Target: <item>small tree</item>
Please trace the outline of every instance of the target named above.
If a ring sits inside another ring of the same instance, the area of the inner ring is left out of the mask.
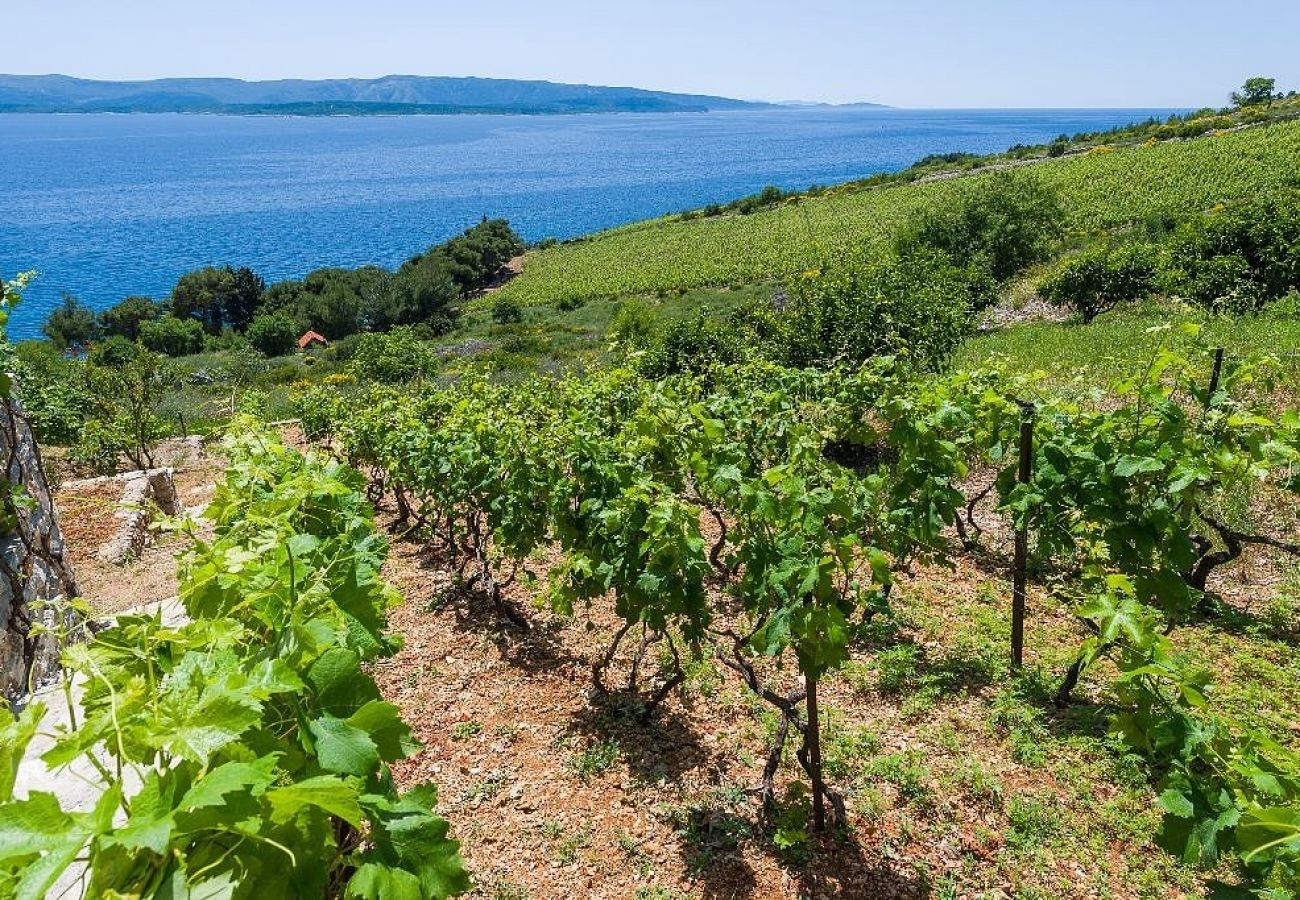
[[[522,322],[524,316],[522,307],[517,300],[507,297],[500,297],[493,304],[491,312],[494,323],[498,325],[508,325]]]
[[[393,383],[409,380],[430,370],[434,359],[428,345],[412,327],[400,326],[387,333],[363,334],[358,341],[352,360],[353,371],[360,380]]]
[[[1232,102],[1238,107],[1244,107],[1270,103],[1274,98],[1274,94],[1276,82],[1274,78],[1258,77],[1250,77],[1244,83],[1241,91],[1233,92],[1231,96]]]
[[[1117,247],[1110,244],[1100,244],[1065,260],[1039,283],[1039,293],[1054,305],[1073,308],[1089,323],[1098,315],[1113,308],[1120,303],[1145,298],[1156,290],[1158,282],[1157,256],[1154,248],[1142,243]]]
[[[96,339],[99,333],[98,321],[94,312],[90,307],[80,302],[75,296],[65,293],[61,305],[50,314],[42,329],[45,335],[60,349],[83,346]]]
[[[161,306],[148,297],[132,296],[121,301],[100,314],[100,327],[106,336],[120,336],[131,341],[139,340],[140,330],[143,324],[159,317],[162,311]]]
[[[933,206],[923,212],[901,231],[897,244],[900,254],[907,257],[924,248],[941,251],[960,266],[983,264],[998,281],[1007,279],[1031,264],[1046,259],[1062,228],[1063,213],[1057,193],[1032,177],[1002,173],[991,177],[974,179],[971,186],[953,202]]]
[[[118,367],[90,366],[88,381],[93,400],[93,418],[87,421],[81,441],[74,451],[74,457],[104,470],[114,467],[119,455],[125,455],[139,470],[153,467],[153,449],[166,430],[156,411],[174,377],[173,367],[160,354],[142,350],[125,365]]]
[[[261,315],[253,320],[248,330],[248,340],[255,349],[267,357],[283,356],[291,352],[296,344],[297,326],[294,320],[283,314]]]
[[[194,319],[180,319],[173,316],[166,316],[155,321],[147,322],[141,326],[140,337],[141,343],[149,350],[172,357],[184,356],[202,352],[204,341],[204,333],[202,325]]]

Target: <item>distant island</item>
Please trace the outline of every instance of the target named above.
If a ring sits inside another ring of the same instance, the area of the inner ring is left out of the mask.
[[[0,113],[206,113],[210,114],[322,116],[326,115],[551,114],[634,112],[686,112],[778,108],[779,104],[630,88],[486,78],[394,75],[371,79],[245,81],[231,78],[171,78],[143,81],[100,81],[60,75],[0,75]]]

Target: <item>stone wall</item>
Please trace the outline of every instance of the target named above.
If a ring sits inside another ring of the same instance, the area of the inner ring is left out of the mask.
[[[67,633],[75,626],[76,618],[66,607],[62,607],[63,623],[56,622],[54,608],[45,603],[77,596],[75,577],[65,552],[58,517],[37,445],[25,415],[17,401],[0,399],[0,457],[8,483],[0,481],[7,521],[18,523],[0,538],[0,697],[12,704],[20,704],[30,686],[44,683],[57,670],[59,651],[57,636],[50,634],[31,634],[36,624]],[[13,486],[21,487],[21,492],[13,493]]]

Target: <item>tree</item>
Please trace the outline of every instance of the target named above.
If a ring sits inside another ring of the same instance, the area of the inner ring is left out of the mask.
[[[174,366],[157,353],[142,350],[123,366],[89,366],[88,379],[94,412],[71,456],[104,472],[114,471],[121,456],[125,455],[138,469],[153,467],[153,451],[158,440],[165,435],[166,427],[157,414],[157,408],[168,388],[175,380]]]
[[[261,300],[265,287],[261,279],[248,269],[235,270],[227,267],[208,267],[190,272],[181,276],[172,292],[170,303],[172,315],[178,318],[192,318],[200,321],[208,334],[219,335],[227,323],[238,329],[250,322]]]
[[[256,316],[265,294],[266,288],[264,280],[248,267],[241,267],[233,272],[233,290],[227,300],[225,313],[226,323],[236,331],[243,332],[249,327]]]
[[[1002,173],[991,177],[973,179],[971,185],[956,201],[934,206],[924,211],[903,229],[898,240],[899,253],[906,257],[925,247],[941,251],[960,266],[983,264],[998,281],[1006,280],[1031,264],[1046,259],[1055,240],[1061,233],[1063,213],[1057,194],[1032,177]]]
[[[507,325],[523,322],[524,312],[519,302],[509,297],[500,297],[492,304],[491,313],[494,323],[498,325]]]
[[[291,352],[295,346],[298,333],[297,326],[293,319],[283,314],[259,315],[248,328],[248,340],[255,349],[267,357],[283,356]]]
[[[1055,305],[1075,308],[1086,323],[1120,303],[1146,298],[1158,288],[1158,257],[1153,247],[1143,244],[1119,246],[1103,243],[1066,259],[1041,281],[1038,288],[1043,297]]]
[[[100,314],[100,327],[105,336],[120,336],[131,341],[139,340],[141,326],[146,322],[158,318],[162,312],[161,306],[148,297],[132,296],[121,301]]]
[[[428,325],[437,333],[445,333],[454,327],[458,314],[455,304],[460,292],[456,283],[446,269],[435,264],[429,263],[396,276],[392,284],[393,310],[396,316],[395,324],[412,325],[423,323]]]
[[[84,346],[97,338],[99,334],[98,322],[94,311],[71,294],[64,293],[62,304],[51,313],[42,329],[45,335],[57,346],[61,349]]]
[[[204,334],[202,325],[195,320],[168,316],[142,324],[140,339],[142,344],[150,350],[172,357],[184,356],[198,353],[202,350]]]
[[[1232,101],[1236,106],[1241,107],[1270,103],[1274,99],[1275,79],[1263,77],[1250,77],[1244,83],[1241,91],[1233,92],[1231,96]]]

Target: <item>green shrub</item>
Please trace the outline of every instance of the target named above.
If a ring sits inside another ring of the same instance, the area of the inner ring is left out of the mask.
[[[729,365],[740,361],[744,355],[744,347],[738,331],[733,324],[719,320],[705,307],[691,318],[675,321],[656,334],[648,344],[644,355],[638,361],[636,369],[648,377],[656,379],[683,373],[702,374],[720,365]]]
[[[509,297],[500,297],[492,304],[491,315],[494,323],[500,325],[515,324],[523,321],[524,316],[523,309],[519,302]]]
[[[80,431],[76,442],[69,451],[69,459],[80,467],[97,475],[110,475],[116,473],[130,444],[129,438],[119,424],[92,418],[85,421]]]
[[[24,341],[14,346],[12,368],[18,390],[37,440],[43,444],[66,446],[76,443],[91,405],[85,379],[86,366],[77,361],[65,359],[48,341]]]
[[[997,280],[1005,280],[1030,265],[1046,258],[1062,229],[1063,211],[1057,194],[1031,177],[1003,173],[974,181],[948,205],[931,205],[901,230],[897,244],[902,255],[912,255],[919,247],[942,251],[959,265],[984,265]]]
[[[191,355],[202,351],[204,344],[204,333],[202,324],[194,319],[182,319],[171,316],[166,316],[156,320],[145,322],[140,325],[140,339],[142,344],[151,351],[172,357]]]
[[[282,314],[260,315],[252,321],[247,333],[249,343],[259,352],[268,358],[286,355],[295,349],[298,334],[297,323],[291,318]]]
[[[906,354],[921,368],[941,367],[973,327],[973,310],[985,305],[993,290],[987,275],[980,266],[959,267],[941,253],[915,251],[907,257],[852,262],[827,272],[805,273],[789,281],[789,309],[758,324],[762,352],[784,364],[797,367],[827,367],[841,362],[856,363],[881,355]]]
[[[1120,303],[1141,299],[1153,293],[1158,288],[1158,256],[1154,248],[1145,244],[1114,245],[1105,242],[1067,258],[1039,283],[1038,289],[1041,295],[1055,305],[1072,308],[1080,314],[1085,322],[1090,322],[1098,315],[1113,308]]]
[[[1294,192],[1256,201],[1237,204],[1185,223],[1176,231],[1170,246],[1167,282],[1169,290],[1189,300],[1217,310],[1237,313],[1254,311],[1300,288],[1300,194]]]
[[[113,335],[95,345],[88,355],[88,362],[92,365],[105,367],[120,368],[131,362],[140,353],[140,347],[132,341],[119,335]]]
[[[358,379],[390,383],[406,381],[431,371],[433,364],[433,355],[427,342],[421,339],[414,329],[402,326],[387,333],[376,333],[361,335],[351,362],[352,370]]]
[[[649,345],[661,327],[660,315],[648,302],[637,299],[621,301],[610,322],[606,334],[611,342],[626,349],[641,349]]]

